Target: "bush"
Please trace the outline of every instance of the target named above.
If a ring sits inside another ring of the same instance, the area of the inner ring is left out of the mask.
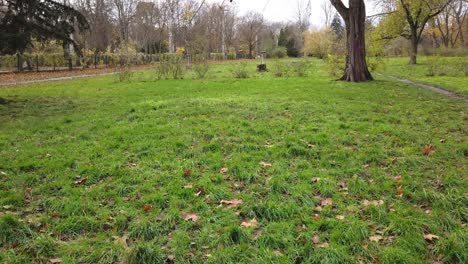
[[[373,72],[377,70],[384,70],[385,68],[385,61],[384,61],[382,56],[373,56],[371,57],[367,57],[367,63],[370,71]]]
[[[344,73],[345,67],[345,57],[341,56],[333,55],[329,54],[327,60],[327,68],[330,75],[334,77],[339,77]]]
[[[129,65],[124,65],[126,66],[118,67],[117,66],[116,71],[115,73],[117,77],[117,81],[120,82],[130,82],[132,79],[134,75],[134,72],[131,70]]]
[[[196,63],[193,67],[193,71],[195,72],[196,78],[200,79],[204,79],[208,73],[210,69],[210,65],[205,59],[204,61]]]
[[[269,57],[274,58],[283,58],[287,57],[287,48],[285,47],[280,46],[280,47],[275,48],[268,51],[267,54]]]
[[[468,58],[460,58],[458,62],[457,61],[457,65],[459,69],[464,75],[466,77],[468,77]]]
[[[291,67],[293,71],[297,77],[307,77],[310,67],[310,63],[306,60],[305,59],[301,59],[301,60],[293,62]]]
[[[229,48],[227,55],[227,59],[232,60],[236,59],[237,57],[237,56],[236,52],[234,48]]]
[[[277,59],[277,60],[274,61],[271,68],[271,71],[275,77],[287,77],[288,75],[288,65],[283,61]]]
[[[245,79],[249,78],[249,74],[247,68],[248,67],[247,63],[243,62],[239,63],[237,63],[234,67],[232,71],[234,78],[241,79]]]
[[[174,79],[183,79],[185,74],[185,70],[184,59],[182,55],[174,54],[162,54],[159,58],[159,64],[154,67],[154,80],[168,79],[171,77]]]

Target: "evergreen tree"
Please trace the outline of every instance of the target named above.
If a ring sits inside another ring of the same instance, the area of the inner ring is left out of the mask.
[[[23,53],[28,48],[32,46],[32,39],[42,40],[55,39],[61,41],[64,46],[72,44],[77,52],[81,51],[76,43],[71,36],[78,30],[87,30],[89,27],[87,20],[83,15],[71,7],[51,0],[3,0],[6,4],[6,9],[0,9],[0,53],[10,54],[19,53]]]
[[[331,23],[331,27],[332,31],[338,40],[342,40],[345,36],[345,29],[343,25],[342,21],[338,14],[336,14]]]

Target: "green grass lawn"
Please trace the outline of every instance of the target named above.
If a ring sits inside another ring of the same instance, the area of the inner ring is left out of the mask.
[[[398,77],[406,78],[413,81],[420,82],[425,84],[434,85],[447,90],[452,91],[464,97],[468,97],[468,76],[464,74],[468,74],[468,57],[429,57],[419,56],[417,65],[408,65],[408,57],[385,59],[385,68],[382,72]]]
[[[468,263],[468,233],[466,227],[468,216],[467,180],[466,103],[428,91],[384,79],[362,84],[335,82],[325,75],[322,62],[313,60],[309,77],[275,78],[271,73],[251,75],[250,79],[233,79],[229,72],[233,65],[215,65],[208,80],[197,79],[149,81],[149,72],[137,74],[135,81],[118,83],[111,76],[0,89],[0,95],[8,101],[0,106],[0,263],[44,263],[50,259],[64,263],[162,263],[166,261],[179,263],[432,263],[437,260],[449,263]]]

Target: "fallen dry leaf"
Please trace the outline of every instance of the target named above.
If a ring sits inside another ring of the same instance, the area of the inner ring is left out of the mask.
[[[363,168],[366,169],[370,168],[370,164],[365,164],[364,163]]]
[[[320,248],[325,248],[329,247],[329,243],[327,242],[323,242],[325,243],[319,244],[316,246]]]
[[[307,144],[308,148],[314,148],[317,146],[313,144],[308,144],[308,146]]]
[[[183,216],[184,220],[189,221],[195,222],[199,220],[201,218],[195,213],[187,213],[183,214]]]
[[[339,191],[348,191],[348,189],[346,185],[345,181],[339,181],[338,183]]]
[[[221,200],[220,203],[221,205],[226,206],[229,208],[233,208],[238,206],[243,203],[243,201],[238,199],[234,199],[232,200]]]
[[[265,168],[268,167],[272,167],[272,164],[267,162],[262,161],[258,164],[261,166]]]
[[[383,237],[379,235],[374,235],[376,236],[371,236],[369,237],[369,241],[376,242],[378,242],[383,239]]]
[[[321,205],[322,206],[326,206],[330,205],[330,207],[333,203],[331,198],[322,198],[320,199]]]
[[[312,242],[315,244],[319,244],[320,242],[320,237],[318,235],[314,235],[312,239]]]
[[[185,170],[184,171],[184,176],[188,176],[192,174],[192,170],[188,169],[187,169]]]
[[[340,220],[344,220],[346,218],[344,216],[340,215],[336,215],[336,219]]]
[[[276,250],[272,252],[275,254],[273,255],[280,256],[284,256],[284,254],[277,250]]]
[[[168,255],[167,258],[167,262],[171,263],[174,262],[175,258],[175,256],[173,255]]]
[[[127,240],[128,242],[128,237],[125,235],[121,237],[117,236],[112,236],[112,238],[114,241],[114,243],[122,246],[125,248],[129,247],[128,246]]]
[[[439,236],[431,234],[426,234],[428,235],[424,235],[424,239],[429,241],[438,240],[439,238]]]
[[[397,195],[401,197],[402,197],[403,193],[403,191],[402,186],[398,186],[396,189]]]
[[[368,200],[364,200],[363,203],[364,206],[367,206],[371,205],[376,206],[383,205],[384,203],[384,201],[382,200],[377,200],[379,201],[375,200],[370,201]]]
[[[48,262],[52,264],[61,263],[62,262],[62,258],[51,258],[53,259],[49,259]]]
[[[258,220],[257,222],[256,218],[253,219],[248,221],[242,221],[241,224],[242,227],[248,227],[246,228],[253,227],[257,227],[258,225]]]
[[[320,214],[313,214],[311,218],[314,220],[319,220],[320,218]]]
[[[76,185],[80,185],[84,184],[87,180],[87,178],[85,177],[81,178],[81,177],[73,183]]]
[[[394,176],[396,177],[392,177],[392,180],[397,183],[401,182],[402,180],[402,176]]]
[[[432,145],[428,145],[424,147],[422,151],[423,151],[424,155],[428,156],[432,156],[433,155],[435,151],[433,146]]]
[[[220,171],[221,174],[226,174],[228,172],[228,168],[222,168]]]
[[[440,139],[439,143],[440,142],[441,143],[445,143],[446,141],[446,139]]]
[[[322,179],[318,177],[315,177],[310,180],[315,183],[320,181]]]
[[[149,205],[144,205],[143,208],[144,211],[147,212],[151,211],[153,208],[153,206]]]

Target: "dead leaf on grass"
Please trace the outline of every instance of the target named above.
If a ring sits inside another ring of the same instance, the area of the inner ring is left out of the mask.
[[[396,177],[392,177],[392,180],[397,183],[401,182],[402,180],[402,176],[394,176]]]
[[[396,189],[397,195],[400,197],[404,196],[403,195],[403,191],[402,186],[398,186]]]
[[[244,227],[248,228],[251,227],[256,227],[258,226],[258,222],[255,217],[254,219],[250,220],[247,221],[247,220],[241,222],[241,226]]]
[[[365,205],[366,207],[371,205],[376,206],[383,205],[384,203],[384,201],[382,200],[374,200],[368,201],[370,200],[364,200],[363,203],[364,207]]]
[[[48,263],[53,264],[60,263],[62,262],[62,258],[51,258],[53,259],[49,259],[48,262]]]
[[[183,214],[183,216],[184,220],[189,221],[195,222],[199,220],[201,218],[195,213],[187,213]]]
[[[221,174],[224,174],[228,173],[228,168],[222,168],[220,171]]]
[[[314,235],[312,239],[312,242],[315,244],[319,244],[320,242],[320,237],[318,235]]]
[[[344,216],[340,215],[336,215],[336,219],[340,220],[344,220],[346,218]]]
[[[261,166],[265,168],[270,167],[272,167],[272,164],[264,161],[262,161],[258,164]]]
[[[310,180],[314,183],[318,182],[322,179],[318,177],[314,177]]]
[[[428,156],[432,156],[435,152],[434,147],[432,145],[429,145],[425,146],[422,150],[424,154],[424,155]]]
[[[320,200],[321,206],[327,206],[331,205],[329,206],[333,205],[332,199],[330,198],[321,198]]]
[[[376,236],[371,236],[369,237],[369,241],[376,242],[378,242],[383,239],[383,237],[379,235],[374,235]]]
[[[439,236],[431,234],[426,234],[428,235],[424,235],[424,239],[430,241],[438,240],[440,239]]]
[[[243,203],[243,201],[239,199],[234,199],[232,200],[221,200],[220,203],[221,205],[226,206],[229,208],[233,208],[238,206]]]

